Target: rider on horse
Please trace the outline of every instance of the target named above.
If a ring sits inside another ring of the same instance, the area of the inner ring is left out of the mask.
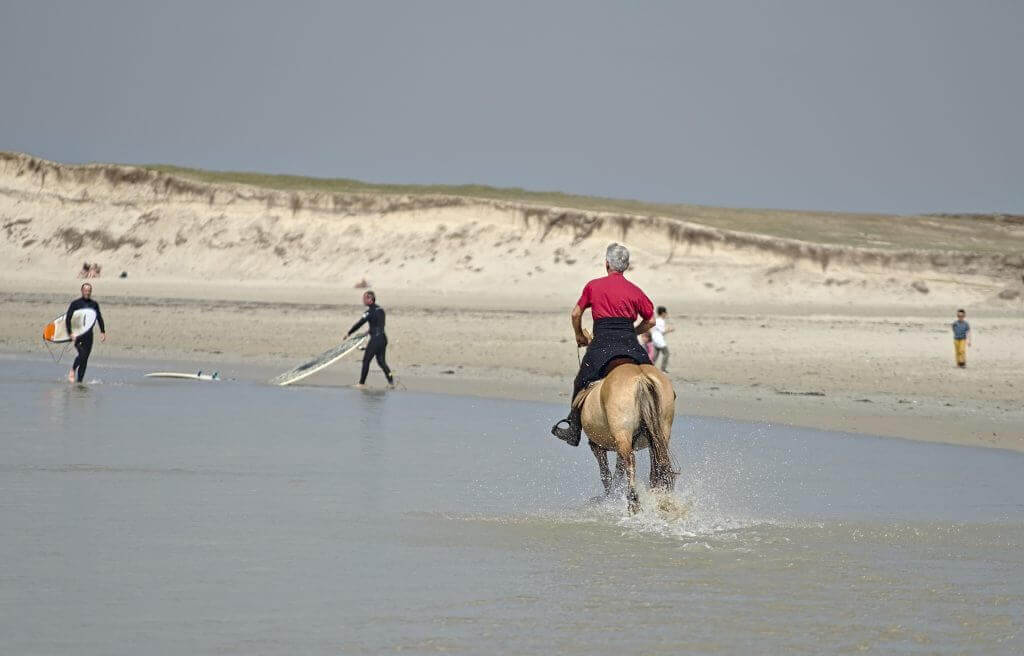
[[[637,338],[654,326],[652,302],[640,288],[625,279],[623,273],[629,266],[629,250],[621,245],[613,242],[606,251],[606,276],[594,279],[587,283],[579,300],[572,310],[571,319],[578,346],[588,346],[573,387],[569,416],[552,427],[552,434],[576,447],[581,439],[581,424],[580,411],[573,402],[580,391],[606,375],[608,364],[618,358],[631,359],[637,364],[651,364],[648,354]],[[594,323],[594,336],[592,341],[584,332],[581,323],[583,312],[590,307]],[[639,325],[633,326],[638,316],[643,320]],[[569,427],[561,427],[566,422]]]

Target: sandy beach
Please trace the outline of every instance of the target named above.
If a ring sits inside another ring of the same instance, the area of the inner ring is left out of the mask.
[[[8,153],[0,162],[0,251],[6,264],[0,283],[0,351],[7,357],[48,357],[39,337],[42,324],[63,311],[81,283],[74,276],[83,261],[102,262],[104,274],[93,282],[111,337],[94,351],[92,366],[160,362],[186,368],[219,369],[252,379],[268,378],[334,345],[359,314],[359,281],[372,285],[388,314],[389,360],[407,389],[564,403],[578,362],[567,315],[585,281],[601,274],[604,246],[619,239],[634,251],[630,277],[670,311],[671,376],[678,390],[677,412],[941,442],[1024,450],[1024,327],[1020,293],[1024,224],[1010,217],[901,217],[694,209],[690,218],[570,209],[461,197],[281,192],[237,184],[209,183],[131,167],[71,167]],[[957,307],[966,307],[975,333],[967,370],[955,368],[949,324]],[[317,386],[354,383],[358,364],[352,356],[306,382]],[[383,385],[378,371],[369,383]]]
[[[877,315],[839,313],[835,307],[809,313],[790,308],[680,307],[687,311],[672,314],[670,373],[679,395],[678,412],[943,442],[1024,450],[1024,410],[1019,402],[1024,364],[1024,319],[998,314],[971,316],[977,331],[967,370],[954,367],[947,317],[940,313],[881,308]],[[92,364],[165,362],[184,370],[215,369],[245,378],[266,379],[333,345],[359,316],[358,289],[307,288],[299,295],[280,283],[265,283],[240,299],[238,286],[189,284],[185,295],[172,295],[169,287],[100,279],[94,283],[109,329],[109,340],[96,348]],[[379,299],[389,312],[390,363],[407,389],[501,398],[565,402],[578,359],[565,309],[553,306],[533,311],[487,308],[483,299],[413,299],[381,289]],[[76,281],[29,284],[5,280],[0,294],[7,309],[0,321],[0,350],[5,353],[44,358],[46,352],[38,336],[40,318],[60,313],[77,286]],[[313,385],[348,385],[358,378],[357,355],[305,381]],[[369,384],[383,387],[383,377],[372,368]]]

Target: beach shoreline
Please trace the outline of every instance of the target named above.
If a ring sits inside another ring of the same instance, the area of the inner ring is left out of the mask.
[[[1024,320],[1000,310],[982,314],[982,345],[966,371],[955,369],[946,319],[935,309],[906,308],[902,315],[808,305],[767,308],[724,304],[715,309],[688,307],[672,317],[670,376],[677,390],[677,413],[934,442],[1024,451],[1024,413],[1018,401],[1024,342]],[[257,382],[267,380],[333,345],[359,316],[358,291],[328,286],[264,282],[242,285],[204,281],[147,282],[97,279],[95,291],[107,321],[110,339],[93,350],[91,373],[120,369],[140,375],[149,367],[222,372],[222,376]],[[533,304],[488,295],[421,295],[381,292],[380,301],[388,311],[389,360],[404,390],[565,404],[578,359],[565,309],[555,303]],[[0,353],[5,357],[47,358],[38,333],[42,323],[63,310],[79,283],[72,280],[0,280],[0,294],[8,310],[0,320]],[[330,387],[351,385],[358,378],[359,354],[354,354],[302,383]],[[383,388],[383,377],[373,364],[369,381],[370,389]],[[547,425],[523,428],[547,433]],[[562,414],[553,409],[552,423]]]

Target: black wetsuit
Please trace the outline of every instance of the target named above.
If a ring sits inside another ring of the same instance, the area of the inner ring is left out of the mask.
[[[353,325],[348,334],[352,334],[364,324],[368,323],[370,339],[364,353],[360,380],[360,384],[364,384],[368,375],[370,364],[374,357],[387,378],[389,384],[393,384],[393,378],[385,359],[386,348],[388,341],[385,332],[385,311],[375,303],[369,306],[359,321]]]
[[[74,345],[77,352],[77,356],[72,366],[72,370],[75,374],[78,382],[83,382],[93,343],[93,328],[75,338]],[[96,313],[96,320],[101,332],[105,333],[104,321],[97,302],[83,297],[72,302],[65,314],[65,325],[67,332],[71,335],[71,319],[74,312],[81,309],[93,309]]]

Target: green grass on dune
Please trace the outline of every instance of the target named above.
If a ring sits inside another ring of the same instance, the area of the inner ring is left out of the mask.
[[[321,178],[251,172],[213,171],[158,164],[142,167],[181,177],[208,183],[242,184],[283,191],[310,191],[328,193],[363,193],[393,195],[443,195],[592,211],[677,218],[722,229],[748,232],[774,237],[837,245],[888,250],[914,249],[1000,253],[1011,253],[1024,251],[1024,223],[1021,216],[1006,218],[990,214],[905,216],[886,214],[745,209],[679,204],[668,204],[479,185],[424,185],[378,184],[340,178]]]
[[[452,185],[378,184],[343,178],[322,178],[252,172],[212,171],[169,165],[155,164],[141,167],[209,183],[235,183],[285,191],[317,191],[327,193],[373,193],[393,195],[443,195],[526,203],[596,211],[625,212],[636,214],[674,215],[681,212],[693,211],[698,206],[648,203],[641,201],[576,195],[559,192],[532,191],[519,188],[503,188],[476,184]]]

